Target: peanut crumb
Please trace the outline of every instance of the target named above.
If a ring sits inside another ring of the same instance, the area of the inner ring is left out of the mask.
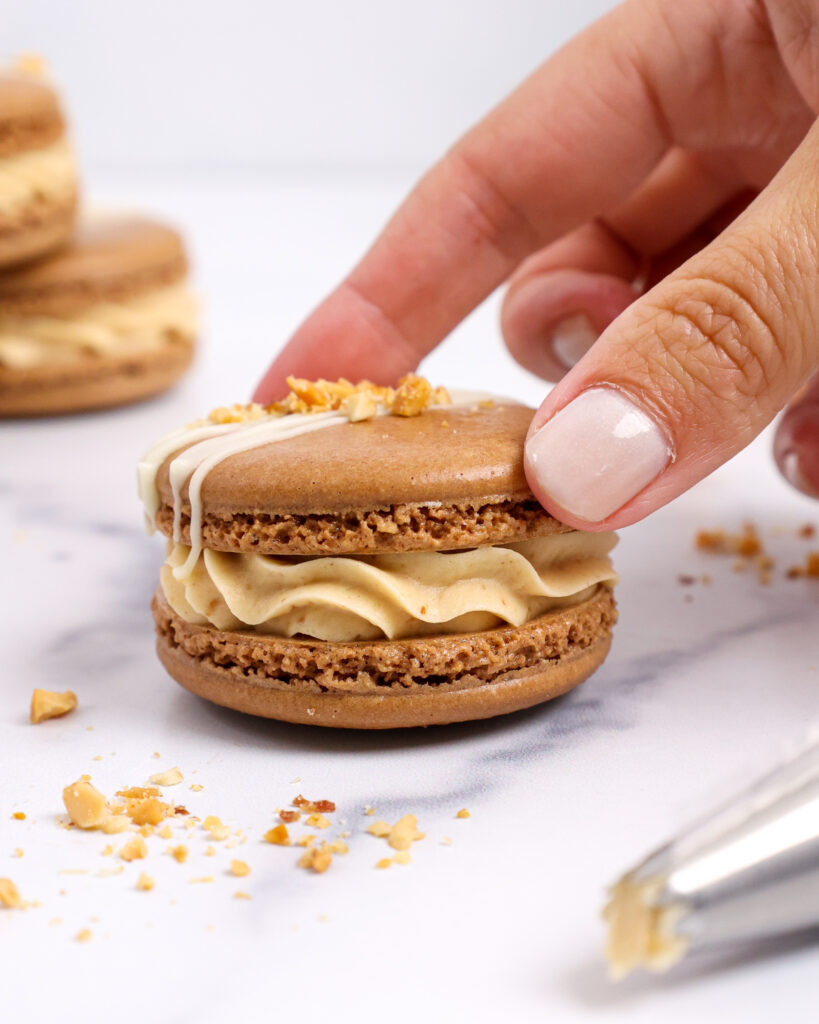
[[[21,858],[24,856],[24,852],[23,848],[18,847],[14,849],[13,856],[16,858]]]
[[[281,821],[286,824],[294,823],[300,820],[301,814],[298,810],[280,810],[278,813]]]
[[[190,884],[209,884],[215,882],[214,876],[209,875],[205,876],[195,877],[190,879]]]
[[[411,863],[411,854],[407,851],[398,851],[393,857],[393,861],[395,864],[404,865]]]
[[[183,781],[182,773],[178,767],[174,767],[165,771],[150,776],[149,781],[154,785],[162,787],[168,787],[176,785]]]
[[[110,811],[105,797],[86,779],[81,779],[63,789],[63,801],[72,822],[80,828],[89,829],[100,827],[110,816]]]
[[[366,832],[376,837],[386,837],[389,835],[391,826],[386,821],[380,820],[373,823],[367,827]]]
[[[77,942],[84,943],[90,941],[92,937],[92,933],[89,928],[82,929],[76,934],[75,939]]]
[[[321,846],[314,845],[307,848],[298,861],[298,866],[305,869],[311,870],[317,873],[322,873],[328,869],[332,862],[332,854],[323,843]]]
[[[32,724],[37,724],[48,719],[64,716],[76,708],[78,703],[75,693],[71,691],[60,693],[42,689],[35,689],[32,695],[30,709],[30,720]]]
[[[205,850],[205,856],[211,857],[216,855],[217,851],[212,845],[208,845]]]
[[[136,889],[140,891],[150,891],[154,889],[155,885],[154,879],[146,873],[142,871],[137,880]]]
[[[202,824],[203,829],[208,832],[212,839],[219,841],[227,839],[230,834],[229,828],[216,816],[210,815],[205,818]]]
[[[375,813],[375,807],[369,805],[365,805],[364,810],[364,814],[368,816],[373,816]]]
[[[189,788],[190,790],[195,792],[199,792],[203,791],[204,787],[203,785],[196,783],[192,783]]]
[[[131,825],[131,820],[126,814],[111,814],[102,822],[101,829],[104,834],[117,834],[126,830]]]
[[[329,819],[325,815],[315,813],[307,816],[305,820],[305,826],[314,827],[322,830],[330,827],[331,823]]]
[[[391,857],[385,857],[387,858],[382,858],[376,862],[375,867],[379,869],[385,869],[391,867],[393,862]]]
[[[101,854],[103,856],[110,856],[114,853],[114,848],[112,844],[108,844],[102,849]]]
[[[12,814],[12,818],[19,821],[26,820],[26,813],[19,811]]]
[[[290,845],[290,840],[287,828],[282,824],[273,827],[264,834],[264,840],[269,843],[275,845]]]
[[[465,808],[461,808],[456,814],[456,818],[462,819],[466,819],[471,817],[470,812]]]
[[[249,900],[252,898],[250,894],[243,891],[237,890],[234,894],[235,899],[245,900]]]
[[[130,840],[120,849],[119,854],[120,858],[128,862],[138,859],[144,859],[147,855],[148,849],[144,839],[140,836],[136,836]]]
[[[333,801],[325,799],[314,801],[308,800],[299,793],[292,801],[293,806],[298,808],[305,813],[314,813],[323,814],[334,813],[336,809],[336,805]]]
[[[173,835],[173,831],[169,824],[166,823],[158,832],[159,837],[165,840],[171,839]]]
[[[243,877],[250,874],[250,868],[248,864],[241,860],[235,859],[231,861],[230,871],[233,875],[239,877]]]
[[[143,825],[157,825],[173,813],[173,809],[167,804],[152,796],[146,799],[128,803],[128,813],[133,823],[138,826]]]
[[[178,863],[185,863],[188,857],[188,847],[183,844],[180,844],[173,847],[169,848],[169,852]]]
[[[7,909],[12,909],[21,907],[22,901],[19,891],[15,883],[11,879],[5,878],[0,878],[0,906]]]

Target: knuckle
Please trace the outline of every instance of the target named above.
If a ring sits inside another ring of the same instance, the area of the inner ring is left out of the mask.
[[[738,272],[738,254],[727,252],[704,274],[682,278],[649,310],[660,345],[650,346],[646,356],[650,373],[668,375],[674,380],[681,404],[696,407],[733,404],[740,413],[769,400],[775,404],[781,379],[787,374],[788,354],[785,347],[776,290],[767,284],[765,268],[746,256]]]
[[[480,156],[473,152],[466,139],[451,150],[444,159],[444,170],[459,210],[458,231],[471,233],[475,245],[488,244],[498,252],[505,261],[514,265],[540,243],[540,234],[521,205],[515,202],[504,191],[492,171],[485,167]]]

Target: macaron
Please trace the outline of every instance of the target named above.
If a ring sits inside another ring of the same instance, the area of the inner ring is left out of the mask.
[[[67,241],[74,223],[78,189],[76,169],[58,96],[50,84],[41,75],[9,70],[0,72],[0,269],[38,257],[55,249]]]
[[[187,282],[187,257],[180,234],[168,226],[142,217],[113,215],[91,219],[79,225],[69,244],[53,256],[0,275],[0,416],[27,416],[72,412],[120,405],[158,394],[173,384],[191,363],[197,326],[196,301]]]
[[[532,496],[523,471],[523,445],[533,410],[516,403],[431,388],[423,378],[409,376],[395,391],[361,383],[290,380],[292,390],[285,403],[228,407],[159,441],[139,464],[140,491],[148,523],[168,537],[167,558],[153,604],[159,658],[172,677],[186,689],[217,704],[255,715],[298,723],[367,729],[420,726],[486,718],[526,708],[564,693],[588,677],[606,658],[616,617],[612,588],[617,578],[608,555],[617,540],[613,534],[578,532],[549,515]]]

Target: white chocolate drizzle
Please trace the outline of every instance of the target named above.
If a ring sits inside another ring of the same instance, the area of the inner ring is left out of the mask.
[[[160,499],[156,483],[157,471],[170,454],[186,444],[190,445],[171,461],[169,475],[173,498],[173,539],[177,544],[181,542],[182,490],[187,480],[190,509],[190,552],[184,563],[173,568],[173,576],[179,580],[187,579],[193,571],[202,550],[202,486],[209,472],[228,457],[271,443],[288,440],[318,430],[350,422],[341,410],[316,413],[271,414],[263,419],[234,423],[183,428],[168,435],[152,446],[139,461],[137,469],[139,495],[144,507],[149,532],[153,532]],[[509,401],[487,393],[470,391],[451,392],[451,402],[431,408],[477,405],[480,401],[491,400],[498,404],[514,404]],[[380,405],[376,416],[388,415],[390,410]]]

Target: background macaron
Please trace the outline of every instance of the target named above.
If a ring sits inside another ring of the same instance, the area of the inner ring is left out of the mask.
[[[174,383],[191,362],[197,323],[196,303],[187,283],[187,259],[181,235],[168,226],[141,216],[104,216],[81,223],[67,245],[53,256],[0,275],[0,415],[19,416],[70,412],[124,404],[159,393]]]
[[[381,416],[364,423],[346,422],[230,455],[210,469],[201,487],[202,545],[211,551],[294,556],[401,555],[411,577],[414,552],[450,552],[449,558],[472,549],[588,538],[595,573],[581,588],[582,596],[520,623],[462,632],[426,630],[413,635],[338,641],[245,628],[218,628],[204,616],[187,614],[184,596],[167,569],[154,603],[158,653],[168,672],[186,688],[218,704],[265,717],[338,727],[384,728],[446,723],[493,716],[525,708],[565,692],[590,675],[606,657],[616,616],[606,536],[579,534],[547,514],[530,493],[522,468],[522,447],[533,410],[517,405],[477,404],[466,407],[432,408],[415,417]],[[166,536],[173,537],[174,500],[169,466],[185,447],[184,443],[163,461],[156,475],[158,504],[153,521]],[[178,541],[190,544],[189,483],[181,482]],[[252,585],[237,579],[235,593]]]
[[[0,269],[47,254],[67,241],[74,223],[78,190],[76,170],[58,97],[54,89],[42,76],[12,70],[0,72]]]

